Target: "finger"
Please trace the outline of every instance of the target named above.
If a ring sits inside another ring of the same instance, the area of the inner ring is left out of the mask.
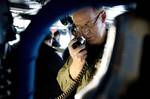
[[[77,48],[74,52],[73,50],[71,54],[70,53],[71,56],[76,58],[80,58],[87,54],[87,51],[84,49],[81,50],[81,49],[78,50]]]
[[[68,45],[70,48],[76,41],[77,43],[77,39],[75,38],[71,40]]]
[[[87,54],[82,54],[84,55],[78,54],[80,55],[76,56],[76,58],[81,60],[83,60],[81,61],[86,60],[87,56]]]
[[[79,53],[83,51],[84,50],[86,50],[86,46],[84,45],[82,45],[73,50],[77,53]]]
[[[82,59],[86,60],[87,56],[87,54],[83,55]]]
[[[85,50],[84,50],[76,55],[78,56],[76,57],[80,58],[85,57],[87,55],[87,51]]]

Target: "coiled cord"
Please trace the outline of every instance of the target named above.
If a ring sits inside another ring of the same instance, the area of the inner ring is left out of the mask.
[[[87,65],[84,65],[81,71],[77,77],[71,85],[69,89],[65,92],[64,92],[54,99],[66,99],[75,89],[76,87],[77,89],[78,84],[81,82],[82,78],[86,71],[87,67]],[[86,62],[86,64],[87,64],[87,63]]]

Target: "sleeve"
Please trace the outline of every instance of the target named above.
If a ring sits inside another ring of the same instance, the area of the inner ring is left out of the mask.
[[[71,77],[70,79],[69,68],[72,62],[72,60],[70,57],[61,69],[60,69],[57,75],[57,80],[62,91],[64,92],[68,89],[69,89],[71,85],[74,81],[72,79]],[[90,75],[90,71],[88,69],[85,74],[85,76],[84,74],[81,82],[78,86],[77,91],[77,92],[81,89],[88,84]]]
[[[72,62],[70,61],[73,61],[69,58],[62,68],[60,69],[57,75],[57,80],[62,91],[65,92],[70,86],[73,82],[74,81],[70,78],[69,73],[69,68]]]

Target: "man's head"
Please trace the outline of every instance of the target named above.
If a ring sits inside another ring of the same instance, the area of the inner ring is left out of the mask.
[[[76,25],[78,32],[78,36],[82,36],[86,38],[84,39],[86,39],[88,44],[93,45],[97,45],[103,43],[104,39],[106,35],[105,31],[106,29],[105,24],[106,14],[104,10],[100,10],[93,8],[84,8],[80,10],[75,12],[76,13],[73,13],[72,17],[75,25]]]

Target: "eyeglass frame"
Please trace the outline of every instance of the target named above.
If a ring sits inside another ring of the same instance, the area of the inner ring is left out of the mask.
[[[94,20],[94,21],[95,22],[89,21],[83,26],[75,25],[74,23],[75,26],[73,30],[74,32],[83,31],[84,28],[85,30],[85,26],[88,30],[89,28],[93,28],[93,27],[96,23],[99,17],[104,11],[103,9],[102,11],[100,11]],[[87,25],[91,22],[93,22],[89,25]]]

